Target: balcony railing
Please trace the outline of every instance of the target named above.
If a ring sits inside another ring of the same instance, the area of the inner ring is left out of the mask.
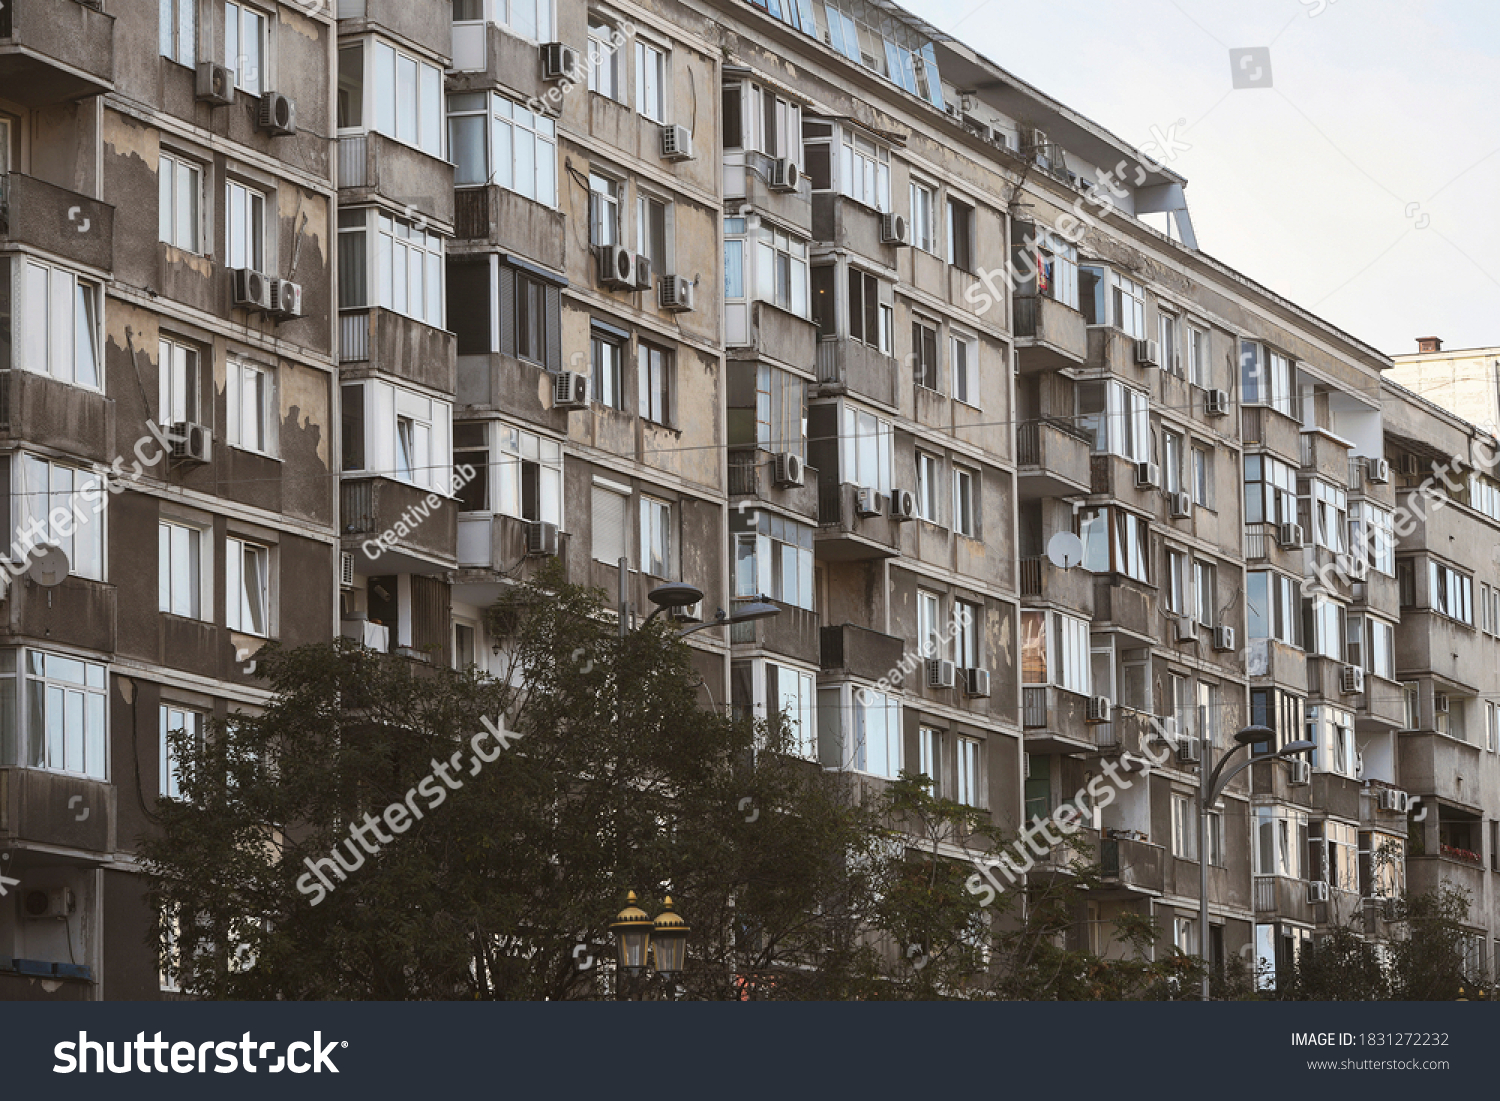
[[[370,310],[341,311],[339,318],[339,358],[341,363],[363,362],[369,360],[370,344]]]
[[[816,374],[819,382],[839,382],[838,357],[839,338],[835,336],[819,336],[816,349]]]
[[[757,461],[757,453],[753,451],[730,452],[728,470],[729,496],[756,495],[759,489],[759,469]]]
[[[1092,441],[1088,435],[1069,422],[1058,418],[1045,417],[1037,420],[1023,422],[1018,426],[1017,447],[1017,464],[1022,466],[1042,464],[1043,459],[1043,430],[1044,426],[1064,434],[1092,447]]]
[[[342,482],[341,489],[341,513],[345,534],[365,534],[376,530],[373,480]]]
[[[342,188],[367,187],[367,135],[341,136],[338,140],[338,186]]]
[[[1270,876],[1255,876],[1253,884],[1253,907],[1255,912],[1260,914],[1277,912],[1277,896],[1276,877]]]
[[[1029,596],[1040,597],[1043,592],[1043,575],[1045,556],[1031,556],[1020,559],[1020,590],[1022,596]]]
[[[1048,690],[1044,687],[1023,687],[1022,706],[1023,727],[1027,729],[1045,729],[1048,724]]]

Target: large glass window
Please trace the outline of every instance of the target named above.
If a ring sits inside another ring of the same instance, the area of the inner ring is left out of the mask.
[[[1150,540],[1150,520],[1121,509],[1108,507],[1080,511],[1080,536],[1084,544],[1083,568],[1096,573],[1118,573],[1136,580],[1149,583],[1151,575],[1149,562]]]
[[[1287,463],[1266,455],[1250,454],[1244,457],[1246,508],[1246,523],[1296,523],[1298,517],[1296,470]]]
[[[1314,526],[1313,536],[1315,545],[1339,554],[1343,554],[1345,534],[1347,529],[1347,501],[1345,491],[1339,487],[1314,479],[1310,484],[1310,509]]]
[[[16,315],[22,335],[20,367],[95,390],[102,387],[100,344],[102,295],[99,284],[61,268],[27,258],[23,263],[24,283]]]
[[[888,301],[882,301],[882,282],[873,274],[865,272],[851,266],[848,270],[848,330],[851,337],[887,354],[891,353],[894,322],[894,308]],[[884,297],[888,299],[891,292],[887,289]]]
[[[403,219],[390,216],[382,212],[377,214],[377,249],[378,305],[439,328],[444,325],[444,244],[442,238],[417,227]]]
[[[1251,341],[1241,341],[1241,367],[1242,401],[1246,404],[1265,404],[1288,416],[1294,416],[1293,365],[1288,357],[1265,346]]]
[[[265,196],[231,179],[226,186],[226,248],[225,263],[231,269],[249,269],[261,272],[266,271],[265,241]]]
[[[1142,339],[1147,337],[1146,318],[1146,293],[1143,285],[1117,272],[1113,276],[1113,308],[1118,327],[1131,337]]]
[[[550,207],[557,206],[557,160],[556,121],[543,114],[534,113],[518,102],[497,94],[476,92],[450,95],[448,102],[449,147],[455,166],[455,185],[460,186],[493,184]]]
[[[99,477],[92,472],[56,463],[23,453],[13,464],[16,481],[13,491],[17,502],[13,510],[18,533],[40,533],[36,542],[57,545],[66,553],[70,574],[100,581],[104,580],[105,506],[108,496]],[[30,541],[18,537],[11,556]]]
[[[814,527],[759,509],[755,514],[754,530],[735,532],[735,595],[740,598],[765,594],[783,603],[809,610],[814,608],[813,585],[814,564],[813,543]]]
[[[443,157],[442,117],[443,113],[443,72],[437,66],[376,39],[369,53],[373,70],[368,84],[374,95],[373,130],[436,157]]]
[[[805,240],[763,224],[754,229],[756,297],[804,318],[810,318],[810,303],[808,277],[808,246]]]
[[[891,155],[889,149],[845,127],[842,134],[841,153],[839,168],[839,189],[849,197],[881,212],[891,211]]]
[[[1472,579],[1468,576],[1435,561],[1429,561],[1429,606],[1432,610],[1457,621],[1473,626]]]
[[[1061,613],[1027,609],[1022,611],[1022,650],[1023,684],[1051,684],[1082,695],[1090,694],[1092,679],[1089,621]]]
[[[233,630],[264,637],[270,635],[270,549],[232,536],[226,539],[226,602],[227,626]]]
[[[185,251],[200,253],[204,251],[201,231],[200,206],[202,191],[202,166],[177,156],[163,152],[159,159],[159,240]]]
[[[206,543],[203,531],[194,526],[164,520],[159,522],[159,611],[196,619],[202,619],[203,563],[203,548]]]
[[[228,419],[228,438],[231,445],[269,455],[276,454],[276,431],[279,414],[274,372],[271,368],[240,361],[230,360],[227,367],[228,382],[226,388]]]
[[[1094,452],[1112,454],[1137,462],[1151,459],[1151,442],[1148,395],[1113,381],[1083,381],[1078,384],[1078,427],[1091,437]]]
[[[876,492],[888,495],[891,491],[891,472],[893,457],[893,428],[890,422],[846,403],[841,412],[841,450],[842,482],[873,488]]]
[[[853,769],[892,779],[899,774],[902,764],[900,705],[894,697],[868,689],[858,689],[853,692],[854,702],[854,734],[853,759],[850,765]]]
[[[756,442],[760,448],[773,452],[791,452],[801,456],[805,455],[807,419],[806,408],[806,384],[802,378],[787,371],[760,363],[757,367],[756,424]]]
[[[258,97],[264,89],[267,36],[267,21],[263,13],[247,5],[229,1],[225,6],[225,42],[224,65],[234,71],[236,88]]]
[[[0,652],[0,751],[0,759],[16,765],[74,774],[101,780],[109,779],[107,701],[107,670],[104,665],[42,650]],[[17,714],[16,660],[19,653],[24,684]]]
[[[1256,833],[1254,874],[1305,879],[1303,857],[1308,847],[1308,823],[1306,813],[1286,807],[1260,806],[1254,808]]]
[[[1313,768],[1340,774],[1352,779],[1358,777],[1358,755],[1352,717],[1348,711],[1323,704],[1311,705],[1306,708],[1306,738],[1317,745],[1312,754]]]
[[[1298,586],[1292,578],[1270,571],[1251,571],[1247,575],[1248,633],[1250,638],[1275,638],[1289,645],[1299,645],[1297,608]]]

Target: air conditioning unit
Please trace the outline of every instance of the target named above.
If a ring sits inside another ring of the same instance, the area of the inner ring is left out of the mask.
[[[937,688],[951,688],[955,686],[956,678],[956,668],[953,662],[945,659],[927,659],[927,681],[928,687]]]
[[[544,521],[533,521],[526,524],[526,555],[531,556],[542,556],[555,557],[558,553],[558,530],[556,524]]]
[[[908,521],[916,517],[915,506],[915,494],[908,490],[894,490],[891,496],[890,510],[892,519],[898,521]]]
[[[696,284],[678,275],[663,275],[659,285],[659,304],[662,309],[672,312],[689,312],[695,308],[695,300]]]
[[[1228,625],[1219,625],[1214,628],[1213,641],[1213,650],[1220,652],[1233,652],[1236,648],[1236,642],[1235,627]]]
[[[168,434],[171,444],[171,457],[174,462],[179,462],[203,464],[210,462],[212,455],[212,437],[210,428],[200,424],[188,422],[176,422],[171,425]]]
[[[871,487],[862,487],[857,487],[856,496],[856,512],[859,517],[866,518],[879,517],[882,513],[879,494]]]
[[[554,408],[571,409],[583,409],[588,407],[590,399],[588,377],[580,373],[561,371],[557,376],[554,383]]]
[[[1435,693],[1433,699],[1433,704],[1434,712],[1444,714],[1449,713],[1450,709],[1450,699],[1448,695],[1444,693]]]
[[[1137,366],[1156,367],[1160,366],[1160,355],[1158,341],[1151,339],[1136,339],[1134,347],[1134,358]]]
[[[910,228],[907,218],[903,215],[896,213],[887,213],[882,216],[880,230],[882,243],[888,245],[908,245],[910,241]]]
[[[962,118],[962,110],[959,103],[950,101],[944,104],[944,111],[952,118],[956,120]]]
[[[991,694],[990,670],[976,667],[963,670],[964,688],[964,694],[971,698],[988,698]]]
[[[1197,642],[1197,623],[1191,615],[1176,617],[1174,621],[1174,633],[1176,643]]]
[[[635,259],[634,288],[641,291],[649,291],[653,289],[654,284],[652,264],[650,258],[642,254],[636,254]]]
[[[1111,722],[1112,702],[1108,697],[1099,696],[1089,698],[1086,705],[1085,722],[1089,724],[1102,724]]]
[[[1289,767],[1288,783],[1292,786],[1308,786],[1311,781],[1311,763],[1304,759],[1293,759],[1288,761]]]
[[[694,159],[692,132],[682,125],[664,125],[661,130],[661,155],[663,159],[674,162]]]
[[[1178,492],[1170,495],[1170,514],[1173,519],[1189,518],[1192,514],[1193,502],[1190,494],[1186,492]]]
[[[1362,581],[1368,578],[1369,570],[1369,561],[1363,558],[1351,558],[1347,564],[1347,573],[1350,581]]]
[[[1388,484],[1391,477],[1391,470],[1389,461],[1382,457],[1371,457],[1366,460],[1366,480],[1373,484]]]
[[[1145,461],[1135,463],[1135,483],[1138,488],[1155,488],[1159,486],[1161,481],[1161,473],[1159,465],[1154,462]]]
[[[288,97],[278,92],[267,91],[262,94],[257,121],[258,128],[275,136],[291,136],[297,132],[295,103]]]
[[[636,261],[635,254],[625,247],[618,245],[598,247],[599,280],[604,286],[614,289],[632,290],[636,288]]]
[[[1198,764],[1201,760],[1201,747],[1199,739],[1195,737],[1187,737],[1179,740],[1177,747],[1177,760],[1183,764]]]
[[[353,587],[355,575],[355,555],[351,552],[341,552],[340,561],[340,581],[341,587],[347,589]]]
[[[1381,788],[1376,790],[1376,801],[1378,810],[1400,813],[1406,812],[1409,807],[1409,800],[1406,792],[1400,790],[1387,788]]]
[[[1405,477],[1416,477],[1420,475],[1420,462],[1415,454],[1403,453],[1398,456],[1397,469],[1400,474]]]
[[[303,317],[303,287],[289,280],[279,279],[271,279],[271,312],[281,318],[288,320]]]
[[[801,172],[796,163],[786,158],[775,160],[769,184],[772,191],[793,192],[799,190],[801,179]]]
[[[1230,409],[1230,397],[1227,391],[1220,389],[1209,389],[1205,395],[1205,411],[1208,416],[1220,417],[1229,415]]]
[[[231,271],[232,285],[232,298],[234,307],[269,312],[272,308],[272,280],[262,273],[249,269],[235,269]]]
[[[1365,672],[1363,668],[1355,665],[1348,665],[1341,670],[1340,681],[1340,689],[1343,694],[1358,694],[1363,692],[1365,687],[1364,678]]]
[[[551,42],[540,45],[544,81],[554,81],[566,78],[571,78],[576,74],[578,67],[578,55],[576,50],[562,42]]]
[[[1325,903],[1329,901],[1329,885],[1326,881],[1317,880],[1308,882],[1307,900],[1309,904]]]
[[[1301,548],[1304,540],[1302,527],[1295,523],[1281,523],[1277,529],[1277,542],[1279,546],[1285,549]]]
[[[32,919],[65,919],[76,910],[76,897],[71,889],[64,887],[59,887],[46,890],[38,889],[26,891],[23,900],[23,907],[26,917]]]
[[[229,105],[235,103],[235,75],[233,70],[210,61],[198,63],[197,70],[196,97],[199,101],[219,105]]]
[[[782,452],[775,455],[773,466],[773,482],[779,488],[795,488],[804,486],[804,460],[794,452]]]
[[[1149,740],[1153,744],[1176,745],[1179,741],[1179,727],[1178,720],[1174,717],[1156,718]]]

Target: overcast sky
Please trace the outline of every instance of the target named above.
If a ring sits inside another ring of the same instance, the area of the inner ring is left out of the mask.
[[[1500,4],[1495,0],[906,0],[905,6],[1032,84],[1137,146],[1179,121],[1178,138],[1192,145],[1170,164],[1188,179],[1187,197],[1201,249],[1388,354],[1415,351],[1416,336],[1438,335],[1449,349],[1500,345]],[[1269,47],[1270,87],[1233,87],[1229,50]]]

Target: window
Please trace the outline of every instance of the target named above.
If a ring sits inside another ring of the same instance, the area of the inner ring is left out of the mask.
[[[810,318],[810,302],[808,290],[808,248],[807,241],[763,225],[754,229],[756,297],[803,318]]]
[[[899,704],[894,698],[883,693],[867,689],[856,689],[853,694],[855,702],[854,714],[855,728],[854,752],[851,767],[857,770],[892,779],[897,777],[902,766],[900,709]]]
[[[931,793],[934,798],[946,798],[946,786],[942,772],[943,731],[923,725],[919,730],[919,751],[920,759],[918,771],[932,780]]]
[[[595,173],[590,173],[591,243],[597,247],[612,246],[620,242],[620,216],[621,186],[618,181]]]
[[[653,423],[665,425],[670,423],[671,395],[672,353],[654,346],[642,343],[638,347],[638,375],[640,398],[639,415]]]
[[[1245,476],[1246,522],[1274,524],[1295,523],[1298,518],[1296,490],[1297,482],[1295,469],[1285,462],[1265,455],[1251,454],[1244,457]]]
[[[1082,381],[1077,384],[1078,408],[1077,426],[1091,437],[1094,452],[1112,454],[1137,462],[1149,460],[1152,456],[1148,395],[1113,381]]]
[[[1307,740],[1314,742],[1316,747],[1312,752],[1312,765],[1318,769],[1356,779],[1358,768],[1358,755],[1350,712],[1325,705],[1311,705],[1306,708],[1305,728]]]
[[[1346,494],[1343,489],[1314,479],[1310,484],[1310,510],[1313,521],[1313,536],[1315,545],[1341,555],[1344,550],[1344,539],[1347,528],[1347,513]]]
[[[182,799],[181,779],[177,757],[170,743],[170,736],[174,734],[186,734],[191,741],[201,746],[205,729],[205,717],[202,713],[164,703],[160,707],[160,794],[162,798]]]
[[[202,171],[200,166],[163,152],[159,159],[159,236],[161,241],[183,250],[195,253],[203,253],[200,214],[200,200],[202,184]]]
[[[451,95],[448,102],[449,149],[455,165],[455,185],[460,186],[493,184],[549,207],[557,206],[557,153],[555,121],[501,95],[478,92]]]
[[[1146,307],[1144,287],[1139,283],[1119,273],[1113,273],[1113,308],[1118,327],[1128,335],[1137,339],[1146,339]]]
[[[776,95],[774,91],[752,83],[749,87],[749,95],[744,98],[743,132],[747,140],[744,146],[758,151],[772,158],[787,158],[799,162],[802,155],[802,106]]]
[[[474,624],[455,621],[453,639],[453,668],[462,671],[476,665],[476,645],[477,629]]]
[[[1292,578],[1269,571],[1251,571],[1247,575],[1248,634],[1249,638],[1275,638],[1291,646],[1299,646],[1296,608],[1297,586]]]
[[[1334,889],[1352,893],[1360,890],[1360,878],[1358,832],[1354,826],[1330,819],[1309,823],[1311,865],[1307,871],[1311,880],[1327,882]]]
[[[671,269],[667,248],[669,203],[646,194],[637,194],[637,236],[636,251],[650,260],[653,272],[660,274],[669,273]]]
[[[948,259],[951,265],[971,274],[975,269],[974,254],[975,250],[974,233],[975,212],[974,207],[951,197],[947,204],[947,239]]]
[[[159,522],[159,610],[174,615],[202,620],[203,568],[202,554],[206,541],[200,528],[164,520]]]
[[[25,369],[96,390],[102,387],[100,341],[102,297],[99,284],[68,271],[27,258],[24,262],[25,279],[18,310],[12,315],[20,320],[22,365]]]
[[[592,488],[590,518],[592,538],[592,558],[615,566],[626,554],[625,518],[628,499],[628,490],[600,484],[596,481]]]
[[[1197,684],[1196,699],[1196,721],[1195,728],[1197,735],[1206,745],[1214,745],[1218,739],[1220,698],[1218,685],[1200,680]]]
[[[264,86],[267,32],[266,18],[263,13],[241,3],[229,2],[225,4],[225,46],[224,65],[234,71],[236,88],[258,97]]]
[[[974,406],[978,406],[977,351],[977,342],[972,338],[955,333],[950,336],[950,365],[952,396],[955,400]]]
[[[1016,264],[1022,279],[1022,292],[1029,293],[1033,284],[1037,295],[1053,299],[1075,310],[1079,309],[1079,276],[1076,246],[1039,224],[1031,229],[1017,249]]]
[[[978,479],[976,473],[966,468],[954,466],[954,532],[971,538],[977,537],[976,506],[976,495]]]
[[[0,704],[7,712],[0,724],[0,760],[19,766],[74,774],[101,780],[109,779],[107,701],[107,668],[103,665],[45,651],[29,649],[0,652]],[[17,708],[17,657],[23,670],[18,715]]]
[[[1308,849],[1308,824],[1305,812],[1274,806],[1255,806],[1256,840],[1254,847],[1254,874],[1303,879],[1303,855]]]
[[[1355,501],[1349,507],[1350,556],[1357,560],[1367,560],[1371,568],[1388,576],[1396,575],[1394,517],[1391,511],[1378,507],[1367,501]]]
[[[1088,325],[1105,325],[1109,324],[1108,301],[1108,270],[1098,265],[1085,264],[1079,266],[1079,288],[1080,308]]]
[[[756,369],[756,443],[761,449],[773,452],[786,451],[805,456],[807,419],[806,408],[806,384],[802,378],[787,371],[759,363]]]
[[[373,97],[373,130],[435,157],[443,157],[443,72],[441,68],[377,40],[369,52],[373,69],[369,83]]]
[[[813,581],[814,575],[814,527],[764,510],[757,510],[752,517],[733,516],[732,527],[739,527],[748,519],[753,530],[738,530],[734,532],[735,570],[735,595],[740,598],[764,594],[782,603],[812,611],[814,607]]]
[[[1348,648],[1346,659],[1350,664],[1359,665],[1370,673],[1388,680],[1395,680],[1394,637],[1394,624],[1376,617],[1350,615],[1347,620]]]
[[[1210,811],[1207,816],[1207,823],[1208,861],[1211,866],[1224,867],[1225,863],[1223,813],[1219,811]]]
[[[918,318],[912,322],[912,349],[914,373],[916,385],[933,390],[939,390],[938,331],[935,323]]]
[[[1051,758],[1045,755],[1028,753],[1025,758],[1025,778],[1023,788],[1024,807],[1022,819],[1029,822],[1050,818],[1053,810],[1053,800],[1051,786]]]
[[[1246,404],[1265,404],[1288,416],[1293,416],[1293,389],[1291,361],[1285,356],[1257,343],[1241,341],[1241,367],[1242,401]]]
[[[954,604],[955,651],[955,660],[960,669],[981,668],[979,645],[981,607],[971,602],[956,600]]]
[[[1215,626],[1217,622],[1214,604],[1216,597],[1215,568],[1212,564],[1201,560],[1195,560],[1193,566],[1193,586],[1195,605],[1195,616],[1198,622],[1210,626]]]
[[[643,572],[655,577],[670,580],[676,578],[676,560],[673,552],[672,509],[669,503],[642,495],[641,502],[641,542],[640,567]]]
[[[13,510],[18,537],[11,550],[12,558],[28,553],[33,544],[28,533],[38,533],[37,543],[48,543],[60,546],[67,556],[70,574],[100,581],[104,580],[104,528],[103,505],[108,498],[100,478],[92,472],[54,463],[26,453],[11,461],[16,480],[12,490],[19,503]]]
[[[1082,695],[1090,694],[1091,677],[1089,621],[1061,613],[1022,609],[1022,648],[1023,684],[1051,684]],[[1049,634],[1048,627],[1049,615],[1053,624]]]
[[[1473,626],[1472,592],[1472,579],[1452,568],[1429,560],[1429,606],[1433,611],[1462,623]]]
[[[1211,508],[1212,468],[1212,452],[1205,447],[1193,446],[1190,453],[1191,459],[1191,467],[1190,471],[1191,487],[1194,503],[1200,507]]]
[[[1187,329],[1188,371],[1191,384],[1204,389],[1212,388],[1212,367],[1210,361],[1210,352],[1209,333],[1190,324]]]
[[[815,759],[817,755],[817,741],[815,719],[815,679],[811,674],[770,662],[764,664],[766,681],[767,721],[774,723],[786,723],[786,742],[788,751],[799,757]]]
[[[917,487],[915,496],[917,514],[921,519],[935,523],[939,522],[938,509],[939,459],[935,456],[924,452],[916,452]]]
[[[197,11],[198,0],[159,0],[160,54],[180,64],[192,67],[196,66]]]
[[[509,28],[521,37],[540,43],[554,41],[556,34],[554,27],[553,0],[493,0],[492,8],[494,21]]]
[[[344,452],[344,470],[363,470],[447,494],[451,488],[451,404],[381,380],[372,379],[343,386],[343,433],[347,446]]]
[[[927,659],[942,657],[942,632],[939,626],[941,615],[941,597],[936,593],[919,589],[917,593],[917,610],[918,616],[917,639],[920,656]]]
[[[1114,507],[1081,510],[1079,534],[1084,544],[1083,568],[1095,573],[1119,573],[1138,581],[1150,583],[1149,557],[1150,537],[1148,520]]]
[[[228,382],[226,389],[228,416],[228,437],[231,444],[243,449],[271,455],[276,453],[276,432],[279,416],[274,372],[269,368],[254,364],[230,360],[227,366]]]
[[[513,351],[518,358],[540,365],[553,367],[560,356],[560,289],[554,285],[518,269],[502,270],[502,351],[508,335],[513,342]],[[504,289],[507,273],[513,285],[513,302],[505,302]],[[503,312],[507,306],[513,307],[508,333]]]
[[[1335,602],[1321,597],[1314,597],[1304,603],[1307,619],[1305,634],[1306,649],[1309,653],[1337,660],[1343,659],[1346,636],[1343,607]]]
[[[1179,952],[1185,955],[1197,955],[1196,936],[1198,930],[1196,918],[1176,916],[1173,920],[1173,946]]]
[[[377,305],[438,328],[444,326],[444,239],[400,218],[379,211],[375,216],[377,225],[376,248]]]
[[[848,271],[849,305],[849,333],[852,338],[876,348],[883,353],[890,354],[892,350],[894,317],[893,306],[881,301],[882,284],[876,276],[851,267]]]
[[[845,403],[841,415],[841,454],[842,482],[873,488],[878,493],[887,494],[891,492],[891,470],[893,454],[893,429],[891,423]]]
[[[168,338],[162,338],[159,343],[159,397],[158,414],[162,427],[184,422],[201,423],[199,408],[200,393],[199,372],[200,357],[197,349]]]
[[[1176,316],[1163,310],[1158,312],[1158,337],[1160,360],[1163,369],[1180,377],[1183,375],[1183,367],[1177,344],[1178,320]]]
[[[937,251],[935,211],[936,212],[936,189],[930,185],[914,181],[910,184],[910,196],[911,210],[910,223],[914,246],[932,254]]]
[[[1163,466],[1166,492],[1173,494],[1182,493],[1182,467],[1184,447],[1182,435],[1165,430],[1162,435],[1163,445]]]
[[[666,120],[667,85],[667,55],[663,50],[637,37],[635,54],[636,72],[636,109],[642,116],[659,123]]]
[[[460,512],[488,512],[492,510],[490,495],[490,448],[487,424],[454,424],[453,456],[455,485],[459,482],[458,470],[465,466],[471,467],[475,473],[456,490]],[[349,402],[349,392],[360,388],[344,386],[346,410]],[[349,438],[346,432],[344,454],[349,455]],[[359,448],[362,454],[363,446],[362,441]]]
[[[613,27],[591,17],[588,26],[588,54],[586,62],[588,74],[588,89],[614,100],[622,100],[619,61],[613,39],[615,32]]]
[[[232,537],[226,540],[226,611],[227,625],[230,629],[268,638],[271,631],[269,617],[270,605],[270,548]]]
[[[594,400],[610,408],[624,410],[623,360],[624,346],[622,340],[594,328],[591,339],[592,373],[592,394]]]
[[[842,134],[842,156],[840,162],[840,189],[842,193],[858,202],[882,212],[891,212],[891,156],[889,148],[879,145],[845,127]]]
[[[266,271],[265,242],[265,196],[233,180],[226,187],[226,241],[225,264],[232,269],[249,269],[261,272]]]
[[[980,780],[980,758],[981,742],[976,738],[960,737],[955,740],[956,787],[955,792],[955,801],[971,807],[982,807]]]
[[[1166,555],[1165,603],[1168,611],[1175,615],[1184,615],[1187,607],[1188,593],[1188,557],[1184,552],[1168,548]]]
[[[1195,800],[1190,795],[1174,792],[1171,796],[1172,838],[1172,852],[1175,857],[1187,860],[1197,860],[1197,840],[1198,826]]]

